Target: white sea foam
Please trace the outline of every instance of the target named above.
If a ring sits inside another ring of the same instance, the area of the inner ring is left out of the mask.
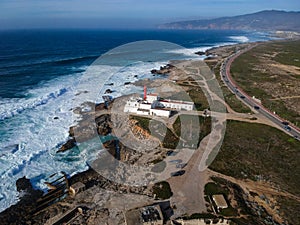
[[[69,127],[76,123],[77,118],[73,113],[73,108],[87,101],[96,102],[102,102],[101,95],[108,88],[113,90],[112,96],[117,97],[126,94],[137,92],[142,93],[142,89],[132,85],[124,85],[125,82],[133,82],[139,79],[149,78],[153,78],[150,70],[154,68],[159,68],[164,62],[146,63],[140,62],[124,68],[100,65],[94,65],[89,67],[86,71],[81,74],[75,74],[62,77],[43,84],[38,88],[26,92],[27,98],[19,99],[0,99],[1,128],[0,155],[0,212],[18,201],[18,194],[15,184],[16,180],[24,176],[32,180],[35,186],[44,189],[45,187],[43,183],[50,174],[60,171],[64,171],[70,175],[87,169],[86,162],[91,160],[99,153],[99,149],[92,148],[93,144],[90,143],[88,148],[80,148],[80,150],[57,154],[58,146],[67,140]],[[113,83],[113,85],[108,85],[108,83]]]
[[[103,102],[101,97],[107,89],[111,89],[113,93],[109,94],[109,95],[115,98],[124,95],[131,93],[141,92],[142,89],[131,84],[126,85],[124,84],[128,82],[132,83],[138,80],[143,79],[150,79],[154,76],[150,73],[151,69],[158,68],[161,66],[166,64],[168,62],[138,62],[126,67],[114,67],[94,65],[90,66],[87,70],[83,75],[84,81],[79,84],[76,91],[81,94],[75,97],[75,102],[83,102],[87,101],[94,102]]]
[[[48,102],[57,98],[64,94],[68,91],[65,87],[61,87],[61,88],[53,90],[54,91],[47,94],[43,94],[42,96],[38,96],[35,98],[26,99],[26,100],[22,99],[14,98],[16,99],[10,98],[12,99],[3,99],[0,106],[0,120],[8,119],[9,118],[22,113],[27,109],[33,109],[42,105],[44,105],[48,103]]]
[[[244,43],[249,42],[249,38],[245,36],[229,36],[230,39],[236,42],[240,43]]]
[[[1,107],[2,115],[4,110],[6,115],[2,122],[0,148],[2,154],[0,158],[0,173],[1,177],[0,184],[0,191],[3,195],[0,206],[0,211],[17,201],[18,196],[16,191],[15,182],[18,178],[25,176],[31,178],[44,174],[63,167],[59,161],[55,161],[51,155],[56,151],[57,144],[65,141],[68,136],[68,128],[73,123],[72,118],[71,104],[70,100],[73,94],[72,87],[72,76],[67,76],[62,79],[58,79],[43,85],[43,87],[32,90],[27,93],[30,97],[27,99],[14,99],[2,101]],[[2,149],[9,149],[11,145],[13,150],[3,152]],[[71,169],[69,165],[65,165],[67,170]]]
[[[75,71],[82,70],[87,70],[80,74],[75,74],[62,77],[40,85],[40,87],[27,92],[27,98],[4,99],[0,99],[0,179],[0,212],[11,205],[17,202],[18,196],[15,185],[17,179],[24,176],[31,179],[35,186],[44,189],[43,181],[50,175],[59,171],[64,171],[71,175],[81,171],[86,170],[87,166],[86,162],[92,160],[99,152],[98,145],[91,140],[87,143],[82,143],[80,149],[57,154],[58,146],[67,140],[69,127],[77,122],[78,118],[73,114],[73,109],[82,103],[87,101],[94,102],[102,102],[101,96],[107,88],[113,91],[110,95],[114,97],[118,97],[126,94],[139,92],[142,93],[142,89],[133,85],[124,85],[125,82],[133,82],[140,79],[149,78],[154,78],[150,73],[151,69],[158,68],[167,62],[138,62],[127,67],[122,67],[98,65],[94,65],[87,67],[77,67],[71,68]],[[200,58],[193,53],[200,51],[205,51],[211,47],[200,47],[202,48],[180,49],[169,50],[169,52],[182,55],[182,58]],[[233,44],[237,42],[246,42],[250,40],[244,36],[231,36],[232,43],[219,43],[212,47]],[[108,54],[112,55],[119,53],[115,51]]]
[[[168,51],[170,53],[180,54],[186,57],[190,58],[201,59],[205,59],[206,57],[205,55],[201,56],[200,56],[194,53],[199,52],[204,52],[212,48],[217,47],[223,46],[237,44],[234,42],[226,42],[222,43],[218,43],[213,46],[196,47],[194,48],[186,48],[176,49]]]
[[[212,47],[198,47],[196,48],[186,48],[176,49],[168,51],[169,53],[182,54],[182,55],[194,58],[198,57],[200,57],[195,54],[197,52],[204,52]]]
[[[16,189],[15,183],[17,179],[25,176],[30,179],[36,187],[44,189],[45,187],[43,183],[48,176],[59,171],[64,171],[71,175],[87,169],[87,162],[91,160],[98,155],[99,150],[93,142],[81,144],[80,150],[57,154],[58,147],[68,139],[68,134],[69,127],[75,124],[78,119],[73,113],[73,109],[85,102],[102,102],[102,96],[107,88],[113,91],[110,95],[115,98],[126,94],[142,92],[142,88],[131,84],[123,85],[127,82],[134,82],[141,79],[153,79],[153,75],[150,73],[151,69],[158,68],[168,62],[137,62],[125,67],[110,66],[102,65],[94,65],[88,67],[85,72],[61,77],[41,85],[37,89],[29,90],[26,94],[27,98],[4,99],[0,99],[0,121],[1,125],[0,158],[0,212],[18,201],[18,193]],[[197,48],[186,51],[176,50],[172,53],[187,55],[194,55],[194,51],[205,51],[207,48]],[[84,149],[85,145],[89,146]]]

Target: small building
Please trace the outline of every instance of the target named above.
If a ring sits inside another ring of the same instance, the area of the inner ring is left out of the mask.
[[[161,209],[159,205],[155,205],[151,206],[148,206],[141,208],[133,210],[126,212],[125,217],[125,221],[126,225],[163,225],[163,217]]]
[[[218,210],[228,208],[228,206],[223,194],[216,194],[218,195],[213,195],[212,198],[216,205],[218,209]]]

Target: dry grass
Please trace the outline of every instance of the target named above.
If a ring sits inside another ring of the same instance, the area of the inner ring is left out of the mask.
[[[300,96],[300,40],[297,41],[292,41],[274,42],[261,44],[236,59],[232,65],[232,75],[240,87],[244,90],[251,96],[255,96],[260,99],[261,99],[264,106],[275,112],[282,117],[292,122],[297,125],[300,125],[300,108],[299,99],[295,98],[287,98],[291,96]],[[279,98],[284,97],[283,100]]]
[[[300,195],[299,187],[300,183],[300,166],[299,162],[300,152],[300,142],[296,140],[284,133],[274,128],[265,125],[240,122],[236,121],[228,121],[224,142],[220,151],[216,158],[210,166],[210,168],[218,172],[237,178],[248,178],[254,180],[261,179],[277,185],[282,189],[296,195]]]

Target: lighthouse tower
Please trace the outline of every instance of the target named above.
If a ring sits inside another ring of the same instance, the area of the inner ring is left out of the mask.
[[[147,88],[145,84],[144,87],[144,94],[143,98],[146,102],[147,98]]]

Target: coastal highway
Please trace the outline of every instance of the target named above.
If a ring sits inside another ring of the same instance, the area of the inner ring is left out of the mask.
[[[271,121],[277,125],[284,131],[288,134],[300,141],[300,129],[297,127],[291,124],[266,108],[260,103],[256,100],[248,95],[245,91],[241,90],[231,77],[230,70],[232,62],[238,57],[242,54],[256,46],[258,45],[256,44],[253,45],[243,50],[238,51],[230,56],[222,63],[220,73],[222,79],[228,88],[244,103],[256,111],[264,116]]]

